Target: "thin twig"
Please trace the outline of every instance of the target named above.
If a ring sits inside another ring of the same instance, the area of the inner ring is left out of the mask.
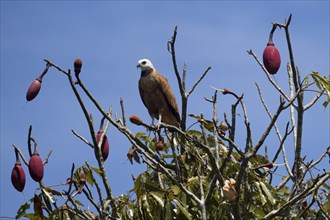
[[[86,161],[85,163],[90,172],[92,180],[96,187],[98,193],[99,199],[102,209],[103,211],[104,207],[104,203],[102,193],[99,185],[95,178],[92,170],[88,162]]]
[[[271,83],[280,93],[287,101],[290,101],[289,97],[284,93],[284,92],[276,83],[271,77],[268,73],[265,67],[255,54],[252,50],[248,50],[250,51],[247,51],[249,55],[252,55],[255,59],[257,62],[261,67],[265,73],[268,79]]]
[[[189,97],[193,91],[194,91],[197,86],[203,79],[211,68],[212,67],[208,67],[201,76],[195,83],[187,94],[187,97]]]
[[[304,106],[304,111],[305,111],[307,110],[315,104],[323,94],[325,91],[325,89],[320,90],[319,92],[309,103]]]
[[[197,169],[198,180],[199,178],[200,192],[201,196],[200,201],[201,201],[200,206],[202,214],[202,220],[206,220],[207,218],[206,212],[205,199],[204,191],[203,186],[203,182],[201,177]]]
[[[19,154],[22,159],[24,163],[28,168],[29,164],[29,163],[25,158],[23,154],[20,149],[21,148],[19,148],[14,144],[12,144],[12,145]]]
[[[48,63],[50,66],[54,67],[61,72],[68,76],[69,74],[70,73],[64,70],[58,66],[56,65],[52,62],[46,59],[43,60]]]
[[[288,128],[289,124],[286,125],[286,130],[285,134],[283,138],[282,137],[279,130],[276,122],[275,121],[274,126],[275,130],[277,135],[280,142],[280,145],[272,161],[274,164],[280,151],[282,151],[283,157],[287,171],[290,177],[293,178],[293,174],[292,173],[287,159],[286,154],[284,143],[288,135],[292,132],[293,129],[293,127],[289,133]],[[274,118],[273,117],[263,98],[261,90],[258,84],[256,82],[257,89],[262,103],[270,119]]]
[[[172,56],[172,60],[175,73],[179,85],[180,93],[183,94],[185,93],[181,79],[181,77],[177,66],[176,59],[175,44],[177,33],[177,26],[175,26],[173,34],[171,40],[168,41],[168,50],[171,54]]]
[[[70,195],[71,193],[71,191],[73,180],[74,171],[75,165],[73,162],[72,165],[70,176],[69,188],[67,194]]]
[[[244,154],[244,153],[231,139],[226,136],[222,134],[218,131],[218,135],[224,140],[228,142],[230,146],[231,146],[237,151],[240,156],[243,156]]]
[[[71,196],[72,195],[68,195],[68,199],[72,204],[74,206],[74,210],[79,214],[83,216],[85,219],[89,219],[89,215],[88,217],[85,212],[79,208],[79,207],[76,203]]]
[[[186,138],[186,140],[191,142],[204,151],[208,156],[210,160],[210,163],[214,172],[216,173],[218,179],[221,186],[223,186],[225,180],[220,171],[219,168],[218,163],[217,165],[216,160],[213,153],[210,148],[206,145],[197,140],[196,138],[186,133],[175,126],[170,125],[162,123],[161,122],[161,127],[164,127],[169,128],[177,132],[185,138]]]
[[[117,210],[115,202],[114,204],[111,188],[109,183],[108,180],[103,161],[102,156],[101,148],[97,147],[99,148],[94,148],[94,150],[98,163],[100,169],[102,173],[101,177],[106,190],[107,196],[112,202],[111,203],[111,204],[113,211],[114,216],[117,217]],[[90,132],[94,145],[94,146],[98,146],[95,133],[93,124],[91,121],[86,108],[76,88],[76,84],[73,80],[69,70],[67,75],[71,86],[84,114],[86,119],[87,120]],[[77,82],[81,87],[82,83],[80,79],[78,75],[77,78]]]
[[[125,115],[124,102],[122,98],[120,98],[120,103],[122,114],[123,126],[126,126],[126,119]]]
[[[99,206],[92,197],[92,195],[87,184],[86,184],[84,189],[83,188],[83,192],[86,197],[92,204],[101,216],[102,216],[102,211],[99,207]],[[89,189],[88,190],[90,192],[86,192],[88,191],[85,188]]]
[[[52,151],[52,149],[47,155],[43,163],[43,165],[46,165],[48,162],[50,155],[51,157]]]
[[[85,143],[91,147],[92,148],[94,148],[94,145],[89,142],[88,141],[88,140],[79,134],[74,130],[73,129],[71,130],[73,134],[83,141]]]
[[[247,134],[246,141],[246,145],[245,152],[249,152],[248,151],[253,145],[252,137],[252,133],[250,123],[248,117],[247,110],[243,100],[243,95],[239,98],[243,112],[245,125],[246,125]]]
[[[32,125],[29,126],[28,137],[27,143],[28,145],[28,149],[29,155],[31,158],[32,154],[31,139],[32,131]]]
[[[285,176],[287,177],[284,177],[281,183],[277,186],[275,188],[276,191],[280,191],[285,185],[286,187],[287,182],[291,179],[290,176]]]
[[[284,103],[284,101],[282,97],[280,99],[280,103],[278,108],[271,121],[263,134],[256,145],[254,147],[252,151],[252,155],[255,155],[258,151],[259,149],[262,145],[267,137],[268,137],[269,133],[273,127],[283,109]]]
[[[330,147],[329,145],[326,149],[320,156],[317,160],[307,166],[307,168],[304,172],[303,175],[305,175],[310,169],[314,167],[319,163],[320,163],[325,156],[330,154]]]
[[[217,180],[216,175],[213,175],[212,179],[207,192],[205,198],[205,204],[207,204],[211,197],[213,193],[214,188],[215,190],[215,186],[217,182]]]
[[[217,133],[218,135],[218,130],[217,123],[218,125],[217,113],[217,109],[216,105],[217,101],[217,90],[215,90],[214,95],[212,98],[213,104],[213,125],[214,123],[213,132],[213,136],[215,144],[216,157],[216,161],[218,165],[219,163],[219,147]]]
[[[281,214],[287,210],[287,209],[292,208],[293,205],[298,204],[300,200],[304,199],[308,196],[313,193],[327,181],[330,177],[330,173],[328,172],[317,178],[317,180],[309,187],[305,190],[301,192],[296,195],[286,203],[279,208],[270,212],[265,216],[264,215],[263,219],[274,219],[274,217],[281,215]]]

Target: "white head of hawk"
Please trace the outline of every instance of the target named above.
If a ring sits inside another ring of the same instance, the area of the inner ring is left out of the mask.
[[[153,123],[155,117],[158,121],[158,127],[161,121],[167,124],[175,126],[180,128],[180,116],[177,103],[174,95],[170,87],[166,78],[158,73],[149,59],[142,59],[138,61],[137,67],[141,69],[141,76],[139,82],[139,90],[141,98],[148,111]]]
[[[151,68],[154,69],[154,67],[150,60],[146,59],[142,59],[138,61],[137,67],[141,69],[141,71],[143,71],[147,69],[147,68]]]

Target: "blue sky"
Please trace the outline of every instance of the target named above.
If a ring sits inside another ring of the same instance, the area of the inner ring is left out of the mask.
[[[45,169],[44,181],[46,185],[62,184],[70,174],[72,161],[78,167],[86,161],[96,165],[93,153],[90,148],[72,134],[72,128],[90,140],[87,124],[65,76],[52,68],[44,78],[40,93],[36,99],[28,103],[25,99],[26,92],[30,84],[43,70],[45,66],[43,59],[47,58],[65,69],[72,68],[75,57],[81,57],[83,61],[82,80],[104,109],[113,108],[113,112],[120,114],[119,99],[123,97],[127,119],[132,114],[139,115],[147,124],[151,121],[139,97],[137,83],[140,73],[136,68],[137,61],[142,58],[149,58],[159,72],[167,77],[180,105],[178,86],[174,74],[170,55],[167,51],[167,42],[172,35],[174,27],[178,25],[178,33],[176,45],[177,59],[180,71],[184,62],[187,62],[187,85],[189,89],[209,65],[213,68],[191,96],[188,113],[199,114],[203,112],[206,117],[212,117],[212,106],[204,101],[204,97],[211,97],[214,92],[210,87],[227,88],[240,94],[244,93],[253,132],[253,136],[256,142],[269,122],[268,118],[257,96],[257,91],[254,83],[258,82],[262,89],[268,106],[274,113],[278,103],[278,95],[269,83],[257,63],[245,52],[251,48],[261,59],[271,28],[271,22],[282,22],[293,13],[290,31],[296,63],[303,77],[313,71],[318,71],[323,75],[329,75],[329,1],[232,1],[157,2],[145,1],[127,1],[121,2],[91,1],[1,1],[1,141],[0,216],[14,216],[21,204],[31,198],[38,185],[30,178],[26,166],[27,182],[23,193],[18,193],[12,186],[10,180],[11,171],[16,159],[12,144],[19,146],[27,158],[28,153],[26,144],[29,125],[33,125],[33,135],[39,143],[39,151],[43,159],[51,149],[53,153]],[[133,186],[131,174],[138,175],[146,165],[131,165],[126,158],[126,154],[131,145],[122,134],[111,127],[107,134],[110,144],[110,155],[106,163],[109,179],[115,196],[128,192]],[[308,160],[316,159],[329,143],[329,108],[324,110],[322,106],[323,97],[305,116],[303,151]],[[274,43],[281,53],[282,65],[275,79],[284,90],[288,92],[287,83],[286,63],[289,62],[284,30],[275,30]],[[234,100],[229,97],[219,96],[218,117],[223,120],[223,112],[230,113],[230,106]],[[277,139],[273,131],[266,143],[271,155],[278,145]],[[97,128],[101,116],[84,95],[89,110],[93,115]],[[289,118],[288,114],[283,114],[278,123],[282,133]],[[288,142],[286,147],[292,165],[293,151],[292,142]],[[239,130],[241,136],[238,140],[238,144],[244,143],[245,133],[243,127]],[[134,132],[145,131],[128,123],[129,128]],[[318,168],[330,170],[326,159]],[[313,95],[306,95],[306,103]],[[238,117],[239,123],[243,123],[243,117]]]

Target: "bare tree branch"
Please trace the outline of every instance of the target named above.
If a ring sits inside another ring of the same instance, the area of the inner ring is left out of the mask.
[[[81,140],[92,148],[94,148],[94,145],[89,142],[88,141],[88,140],[79,134],[74,130],[73,129],[71,130],[73,134],[79,138]]]
[[[309,103],[304,106],[304,111],[305,111],[307,110],[315,104],[323,94],[325,91],[325,89],[320,90],[319,92]]]
[[[281,214],[287,210],[287,209],[292,208],[293,205],[297,204],[300,200],[304,199],[311,194],[318,190],[318,188],[322,186],[330,177],[330,173],[328,172],[323,175],[318,177],[312,186],[308,187],[307,189],[296,195],[285,204],[283,205],[278,209],[274,210],[270,212],[265,216],[264,215],[263,219],[274,219],[274,217],[281,215]]]
[[[271,77],[265,67],[258,58],[252,50],[248,50],[250,51],[247,51],[249,55],[252,55],[255,59],[257,62],[261,67],[265,73],[268,79],[275,88],[275,89],[279,91],[282,96],[288,101],[290,101],[289,97],[284,93],[284,92],[276,83]]]
[[[288,173],[291,178],[293,178],[293,174],[292,173],[286,156],[286,152],[285,148],[284,143],[287,137],[290,133],[291,133],[292,129],[289,133],[288,128],[289,124],[287,124],[285,134],[283,138],[282,137],[279,130],[276,122],[275,121],[274,126],[275,130],[277,135],[280,142],[280,144],[279,148],[272,161],[274,163],[276,162],[277,156],[282,149],[283,159]],[[261,90],[258,84],[256,82],[257,89],[262,103],[270,119],[274,118],[273,117],[263,98]]]
[[[187,94],[187,96],[188,98],[197,86],[203,79],[211,68],[212,67],[208,67],[205,71],[201,76],[195,83]]]

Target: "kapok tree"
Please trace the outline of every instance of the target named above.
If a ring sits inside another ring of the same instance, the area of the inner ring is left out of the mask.
[[[89,138],[83,137],[72,129],[72,133],[92,148],[98,164],[93,165],[88,162],[77,168],[72,164],[71,175],[62,186],[62,191],[56,190],[51,186],[47,186],[42,182],[44,167],[47,163],[50,153],[43,162],[38,154],[37,141],[33,138],[31,125],[28,135],[29,162],[18,147],[14,145],[17,161],[12,173],[12,182],[17,191],[23,191],[26,179],[20,158],[28,168],[32,179],[39,183],[34,197],[28,202],[23,204],[18,211],[16,218],[25,217],[32,219],[206,219],[268,219],[309,218],[324,219],[329,218],[330,211],[329,198],[329,186],[325,183],[330,177],[330,171],[321,171],[315,176],[310,174],[312,169],[318,165],[330,152],[330,147],[325,147],[324,151],[316,161],[306,161],[302,156],[302,143],[304,114],[324,95],[328,98],[324,103],[325,108],[330,100],[330,79],[315,71],[303,77],[296,66],[289,31],[291,20],[291,14],[284,24],[273,22],[268,43],[261,62],[252,49],[248,51],[260,67],[278,96],[278,106],[275,112],[270,111],[263,96],[260,86],[256,84],[262,104],[269,117],[269,122],[261,136],[253,139],[248,113],[248,108],[244,102],[244,96],[227,89],[214,89],[214,95],[206,100],[214,117],[206,119],[203,114],[188,114],[187,109],[189,98],[212,67],[207,68],[194,85],[189,90],[186,85],[187,68],[185,63],[181,74],[177,66],[175,46],[177,34],[177,26],[168,44],[168,50],[171,56],[181,96],[181,129],[161,122],[160,127],[150,126],[135,115],[129,117],[131,123],[127,124],[123,101],[121,98],[122,118],[114,117],[111,108],[108,112],[96,100],[78,75],[82,70],[82,62],[79,58],[74,61],[74,77],[70,70],[65,70],[45,58],[46,67],[42,74],[31,85],[27,94],[27,100],[31,101],[36,97],[41,87],[42,79],[50,68],[54,68],[66,76],[86,119],[90,134]],[[147,169],[137,177],[133,177],[134,187],[127,195],[123,194],[115,198],[112,193],[104,163],[108,156],[109,150],[106,134],[109,126],[113,126],[124,135],[131,144],[128,148],[127,156],[132,163],[147,163]],[[290,58],[287,64],[289,95],[272,78],[271,74],[276,74],[281,63],[280,54],[273,41],[272,37],[279,28],[284,30]],[[276,155],[262,154],[260,151],[273,128],[278,138]],[[97,132],[92,116],[81,97],[84,92],[103,118]],[[217,99],[220,94],[232,100],[231,111],[220,116],[217,109]],[[274,175],[280,165],[276,163],[279,157],[283,158],[286,173],[281,173],[284,177],[278,186],[273,183]],[[293,162],[287,158],[285,143],[293,138],[295,156]],[[75,199],[76,194],[83,194],[91,205],[95,208],[95,212],[84,210],[81,201]],[[187,126],[187,116],[200,126],[195,130]],[[278,119],[285,114],[289,114],[291,120],[284,124],[280,124]],[[316,93],[314,98],[306,102],[304,94],[311,91]],[[141,132],[135,134],[129,129],[133,126],[141,126]],[[237,114],[243,114],[244,124],[237,124]],[[237,144],[237,136],[246,140],[243,146]],[[245,137],[236,130],[240,126],[245,128]],[[30,209],[33,204],[33,213],[27,213]],[[82,92],[78,91],[77,87],[81,88]]]

